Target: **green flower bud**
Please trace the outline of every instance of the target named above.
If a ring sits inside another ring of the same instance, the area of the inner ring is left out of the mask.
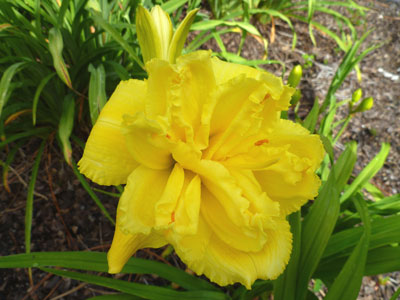
[[[360,100],[362,96],[362,89],[360,88],[358,89],[357,90],[353,92],[352,97],[352,101],[351,99],[352,104],[354,104]]]
[[[294,88],[296,88],[298,85],[301,79],[302,75],[302,69],[301,65],[296,65],[292,70],[289,76],[288,81],[288,85]]]
[[[358,106],[352,113],[361,112],[363,112],[369,110],[373,107],[373,99],[372,97],[368,97],[364,99],[363,99],[361,103]]]

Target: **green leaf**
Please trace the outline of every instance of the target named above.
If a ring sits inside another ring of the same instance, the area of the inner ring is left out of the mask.
[[[251,9],[249,12],[252,14],[264,14],[269,15],[275,17],[277,17],[281,19],[288,24],[289,27],[292,31],[293,36],[292,43],[292,49],[294,49],[296,45],[297,41],[297,34],[291,21],[289,17],[278,10],[272,9]]]
[[[60,78],[68,87],[72,89],[72,85],[68,70],[65,63],[62,55],[63,47],[63,39],[60,31],[56,28],[49,29],[49,49],[53,59],[53,64],[55,69]]]
[[[273,284],[271,281],[261,280],[257,280],[252,286],[250,290],[247,290],[243,285],[236,289],[231,297],[236,300],[252,300],[256,298],[260,295],[267,292],[272,292],[273,290]]]
[[[140,297],[124,293],[118,294],[117,293],[115,294],[105,295],[97,296],[86,299],[87,300],[141,300],[146,299],[141,297]]]
[[[357,192],[362,189],[365,184],[372,179],[375,175],[382,167],[390,150],[390,144],[386,143],[383,143],[380,151],[371,161],[360,173],[351,184],[347,190],[341,195],[340,202],[342,203],[348,199]]]
[[[365,273],[366,276],[372,276],[385,273],[394,272],[400,270],[400,246],[393,247],[391,246],[384,247],[371,250],[368,254],[368,258]]]
[[[400,242],[400,235],[398,234],[400,231],[400,215],[395,215],[384,218],[380,218],[372,220],[372,231],[369,246],[373,249],[386,245]],[[344,255],[349,253],[349,250],[357,244],[361,237],[363,232],[363,227],[355,227],[345,230],[343,230],[333,235],[330,239],[323,256],[325,258],[338,254]]]
[[[298,267],[299,267],[301,244],[301,215],[300,211],[293,213],[289,216],[289,220],[291,231],[293,235],[292,253],[288,264],[283,274],[280,275],[278,279],[274,281],[274,300],[287,300],[296,299],[297,285],[297,278],[299,271]]]
[[[40,96],[42,91],[45,86],[49,81],[55,74],[56,73],[50,73],[40,81],[40,83],[37,88],[33,99],[32,106],[32,119],[33,125],[36,125],[37,113],[37,107],[39,99]]]
[[[339,192],[337,189],[335,181],[335,173],[333,168],[327,180],[323,185],[319,194],[306,217],[304,218],[301,239],[301,254],[299,266],[299,271],[297,287],[297,299],[304,299],[307,292],[308,283],[313,273],[316,269],[330,237],[332,233],[338,217],[340,205],[339,200]]]
[[[120,45],[131,57],[143,70],[145,68],[144,67],[143,63],[133,49],[126,40],[124,40],[120,33],[111,25],[104,20],[100,13],[97,12],[93,10],[91,10],[93,20],[100,26],[108,33],[109,33],[116,42],[120,44]]]
[[[192,25],[191,30],[198,30],[202,31],[214,29],[218,26],[223,26],[238,27],[254,35],[262,37],[260,33],[256,27],[250,24],[245,22],[235,21],[213,20],[208,20],[204,21],[198,22]]]
[[[396,214],[396,213],[400,212],[400,194],[397,194],[392,196],[383,198],[383,199],[377,201],[368,206],[368,209],[376,213]]]
[[[165,1],[161,6],[162,9],[166,12],[170,14],[177,10],[177,9],[181,7],[189,1],[187,0],[168,0],[170,1]]]
[[[325,150],[328,155],[331,162],[335,161],[334,160],[334,152],[333,147],[331,142],[326,136],[320,135],[321,140],[323,144]]]
[[[302,125],[312,133],[314,132],[316,124],[317,124],[319,113],[319,107],[318,98],[315,98],[314,103],[312,108],[303,122]]]
[[[34,191],[40,163],[44,148],[46,140],[42,140],[39,149],[35,158],[34,164],[32,168],[32,172],[29,183],[28,188],[27,198],[25,210],[25,247],[26,253],[30,253],[31,247],[31,233],[32,223],[33,209]]]
[[[4,141],[0,142],[0,148],[12,142],[23,138],[35,136],[44,136],[50,133],[51,129],[48,127],[39,127],[41,128],[36,128],[24,131],[20,133],[14,134],[9,137],[7,137]]]
[[[58,136],[60,140],[64,157],[67,163],[71,166],[72,149],[69,138],[72,132],[73,127],[74,123],[74,118],[75,102],[72,95],[70,94],[64,98],[63,105],[62,113],[59,121]]]
[[[0,268],[20,268],[33,267],[56,266],[90,271],[107,272],[108,269],[106,253],[100,252],[81,252],[39,252],[28,254],[19,254],[0,257]],[[122,273],[156,274],[163,278],[176,283],[182,287],[189,290],[204,290],[217,291],[218,289],[208,282],[197,277],[190,275],[182,270],[166,264],[155,261],[132,257],[123,268]]]
[[[369,250],[365,267],[364,276],[372,276],[380,274],[398,271],[400,268],[400,247],[398,246],[395,247],[391,246],[386,246],[370,250]],[[349,255],[345,256],[341,256],[331,259],[327,262],[323,261],[320,265],[316,273],[316,276],[320,277],[324,282],[329,284],[329,282],[333,280],[342,269],[345,262]]]
[[[93,199],[96,204],[100,209],[105,216],[111,223],[111,224],[115,225],[115,221],[114,220],[110,215],[106,208],[104,206],[101,201],[94,192],[86,180],[83,176],[79,171],[77,167],[75,162],[71,161],[72,162],[72,166],[74,173],[84,189],[85,189],[89,196]]]
[[[397,300],[399,298],[400,294],[400,287],[398,287],[396,291],[389,300]]]
[[[15,63],[9,67],[4,71],[4,73],[1,78],[0,85],[0,118],[2,115],[2,110],[8,99],[9,93],[9,89],[11,81],[13,77],[18,70],[25,62],[18,62],[20,63]]]
[[[383,199],[385,197],[381,190],[373,184],[369,182],[367,182],[364,187],[367,192],[372,196],[375,201],[379,201]]]
[[[103,66],[101,63],[96,69],[91,63],[89,66],[89,72],[91,73],[89,85],[89,107],[91,120],[93,126],[97,119],[100,112],[104,106],[107,100],[105,88],[106,83],[105,80],[106,74]]]
[[[352,141],[346,145],[346,149],[343,152],[340,157],[337,161],[335,165],[336,181],[336,185],[340,193],[343,190],[349,179],[352,173],[355,164],[357,160],[357,142]]]
[[[366,262],[371,231],[371,226],[367,208],[364,200],[360,195],[353,200],[361,217],[363,224],[364,231],[362,236],[352,253],[346,262],[343,268],[330,288],[324,300],[349,299],[356,299],[360,289],[364,272]]]
[[[58,21],[57,23],[59,28],[63,27],[64,17],[67,11],[70,1],[71,0],[63,0],[61,4],[61,6],[58,12]]]
[[[156,286],[152,286],[130,282],[99,276],[80,273],[76,272],[59,270],[46,268],[42,268],[42,270],[53,274],[78,280],[114,289],[121,292],[145,298],[145,299],[162,300],[174,300],[178,299],[187,300],[199,299],[222,300],[226,300],[228,297],[224,294],[220,292],[199,290],[195,291],[179,292],[168,288]]]
[[[332,169],[326,182],[324,182],[319,194],[314,203],[311,207],[309,213],[305,216],[302,227],[301,238],[301,255],[299,265],[299,269],[297,287],[297,299],[305,299],[309,280],[316,269],[327,245],[337,220],[339,213],[340,204],[339,199],[339,194],[351,173],[354,166],[356,156],[355,152],[355,144],[351,143],[341,155]]]

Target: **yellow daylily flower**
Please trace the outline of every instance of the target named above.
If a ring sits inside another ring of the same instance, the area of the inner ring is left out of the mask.
[[[287,120],[280,119],[280,113],[289,107],[294,88],[283,85],[282,80],[267,72],[240,65],[225,62],[211,56],[211,52],[199,51],[176,58],[176,64],[157,58],[147,61],[148,80],[134,80],[122,81],[101,112],[87,142],[83,156],[79,163],[80,171],[95,182],[104,185],[127,184],[117,208],[117,226],[108,259],[110,273],[119,273],[126,262],[139,248],[158,247],[171,243],[179,257],[197,274],[203,274],[221,286],[238,282],[249,288],[256,279],[275,279],[282,273],[289,259],[292,246],[292,237],[286,216],[317,195],[320,179],[314,174],[325,154],[320,139],[299,125]]]

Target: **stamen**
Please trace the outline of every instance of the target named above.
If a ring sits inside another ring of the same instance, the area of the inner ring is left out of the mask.
[[[267,139],[264,139],[260,140],[254,143],[255,146],[259,146],[265,144],[265,143],[269,143],[269,140]]]
[[[175,222],[175,211],[171,213],[171,222],[168,224],[173,224],[171,223]]]

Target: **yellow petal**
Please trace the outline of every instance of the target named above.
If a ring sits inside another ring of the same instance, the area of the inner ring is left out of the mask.
[[[188,235],[196,233],[198,228],[198,223],[200,207],[201,199],[201,182],[199,176],[185,170],[185,184],[178,202],[174,216],[173,229],[177,234],[182,235]]]
[[[211,53],[207,51],[200,51],[182,56],[177,59],[177,67],[180,74],[179,93],[175,92],[172,100],[175,108],[173,114],[175,118],[180,118],[192,128],[195,136],[193,138],[200,149],[204,149],[208,144],[209,130],[211,113],[216,101],[214,95],[216,86],[211,61]],[[189,142],[189,137],[186,135],[186,142]]]
[[[252,100],[256,103],[260,103],[264,98],[267,91],[265,87],[263,87],[262,83],[254,79],[243,77],[245,76],[239,76],[220,86],[217,96],[217,102],[211,121],[211,135],[222,132],[229,128],[230,123],[234,120],[241,111],[250,105],[251,100]],[[253,95],[254,99],[248,99]]]
[[[124,114],[134,114],[138,111],[143,110],[144,104],[144,98],[147,88],[145,82],[134,80],[128,80],[120,83],[111,97],[102,110],[93,128],[86,144],[82,159],[78,163],[81,173],[97,183],[103,185],[116,185],[126,183],[127,177],[138,165],[129,152],[126,145],[125,139],[121,132],[123,117]]]
[[[202,198],[201,213],[207,223],[215,234],[230,247],[244,251],[260,251],[267,240],[267,237],[261,226],[253,228],[237,225],[232,222],[226,213],[223,206],[219,202],[206,188],[202,188]]]
[[[251,79],[238,78],[229,82],[231,87],[226,87],[226,91],[221,94],[214,112],[211,123],[211,136],[210,145],[205,154],[205,158],[211,158],[214,160],[221,160],[229,156],[230,152],[240,146],[243,142],[247,138],[258,133],[262,123],[262,118],[261,113],[263,109],[263,100],[266,94],[266,88],[262,83]]]
[[[281,158],[277,163],[267,167],[263,170],[254,173],[264,190],[272,200],[279,202],[283,216],[296,211],[309,200],[317,196],[320,184],[320,180],[318,176],[314,174],[320,163],[324,154],[322,143],[317,135],[312,135],[305,129],[299,125],[286,120],[281,120],[273,133],[268,136],[269,141],[268,147],[287,148],[280,154]]]
[[[269,136],[268,138],[270,142],[269,145],[274,146],[290,145],[289,151],[294,154],[300,157],[305,157],[310,160],[314,170],[318,168],[325,154],[324,148],[322,144],[321,140],[319,136],[315,134],[310,134],[310,132],[299,124],[293,122],[288,120],[281,119],[276,125],[273,132]]]
[[[162,9],[158,4],[152,8],[151,12],[151,16],[153,20],[159,39],[161,51],[161,56],[157,58],[160,58],[168,61],[168,51],[171,39],[172,39],[173,27],[169,15],[164,11]]]
[[[172,64],[173,63],[175,62],[176,58],[180,56],[188,35],[191,24],[192,24],[199,9],[194,9],[196,10],[191,10],[185,17],[180,24],[176,30],[171,41],[168,54],[169,56],[169,60]]]
[[[265,192],[263,191],[261,186],[251,170],[242,170],[233,168],[229,170],[231,174],[235,179],[239,186],[242,190],[242,194],[248,199],[250,203],[249,210],[253,215],[261,217],[268,217],[267,220],[269,222],[271,218],[269,217],[278,217],[280,214],[280,209],[279,204],[271,200]],[[269,228],[268,226],[263,229]]]
[[[181,259],[185,261],[192,261],[196,258],[200,260],[205,256],[209,242],[210,237],[212,233],[209,227],[205,222],[203,218],[200,215],[197,232],[195,234],[187,235],[181,235],[172,229],[165,232],[165,237],[168,242],[173,245],[176,252]]]
[[[249,200],[244,197],[241,189],[238,185],[235,179],[225,167],[220,163],[208,160],[201,160],[195,171],[197,173],[201,176],[203,186],[217,199],[232,222],[238,226],[249,226],[251,220],[251,216],[248,211],[250,205]]]
[[[117,223],[111,247],[109,251],[107,256],[109,269],[108,272],[112,274],[119,273],[122,269],[125,264],[138,249],[149,247],[154,248],[163,247],[166,243],[165,239],[160,235],[153,232],[148,235],[140,234],[124,234],[120,229]]]
[[[241,282],[249,290],[256,279],[276,279],[283,271],[289,260],[292,246],[291,243],[291,235],[288,223],[284,220],[280,220],[277,230],[272,230],[267,233],[267,241],[263,249],[257,252],[246,252],[237,250],[230,247],[214,236],[210,240],[206,254],[202,261],[186,262],[191,269],[197,273],[200,269],[210,280],[222,285],[232,284],[236,282]]]
[[[119,201],[117,212],[117,223],[125,234],[136,234],[138,233],[149,234],[155,223],[155,208],[156,204],[160,199],[164,191],[170,174],[170,170],[163,171],[150,169],[143,166],[138,166],[129,177],[124,191]]]
[[[123,132],[126,140],[126,144],[133,158],[141,164],[149,168],[161,170],[169,168],[173,163],[170,151],[168,149],[170,146],[171,141],[169,140],[167,131],[161,126],[159,122],[146,118],[143,112],[139,112],[132,116],[125,116],[124,123],[124,128]]]
[[[140,5],[138,5],[136,12],[136,31],[144,62],[147,62],[154,58],[162,58],[162,52],[163,52],[161,40],[161,36],[160,36],[153,17],[149,12],[149,11]]]
[[[223,61],[215,57],[212,60],[215,78],[218,85],[224,84],[234,78],[243,74],[249,78],[255,78],[259,75],[260,71],[254,68],[246,66],[240,64],[236,64]]]
[[[219,239],[202,216],[199,220],[199,229],[198,234],[176,238],[172,234],[166,237],[173,245],[176,252],[185,264],[192,270],[199,275],[205,275],[212,281],[222,286],[239,282],[244,285],[249,289],[256,279],[274,279],[278,277],[284,269],[290,257],[291,247],[291,235],[287,221],[282,219],[276,219],[277,229],[266,231],[267,241],[264,246],[260,251],[252,252],[241,251],[233,248]]]
[[[156,203],[155,208],[155,224],[157,229],[165,228],[172,223],[175,217],[175,213],[174,212],[178,202],[178,199],[181,194],[182,189],[184,184],[185,174],[183,168],[177,163],[175,163],[174,167],[169,177],[165,188],[160,200]]]
[[[158,59],[153,59],[146,64],[146,69],[149,75],[148,82],[148,92],[146,96],[145,112],[147,117],[151,119],[155,119],[159,116],[165,116],[167,112],[168,105],[171,101],[171,93],[175,85],[180,82],[179,74],[175,71],[172,65],[165,61]]]
[[[302,172],[298,180],[293,183],[285,181],[283,172],[269,171],[259,171],[255,173],[256,177],[265,191],[272,200],[277,201],[280,205],[281,211],[283,215],[287,215],[300,209],[301,206],[305,204],[309,200],[315,198],[318,194],[318,190],[321,182],[318,176],[309,172]]]

